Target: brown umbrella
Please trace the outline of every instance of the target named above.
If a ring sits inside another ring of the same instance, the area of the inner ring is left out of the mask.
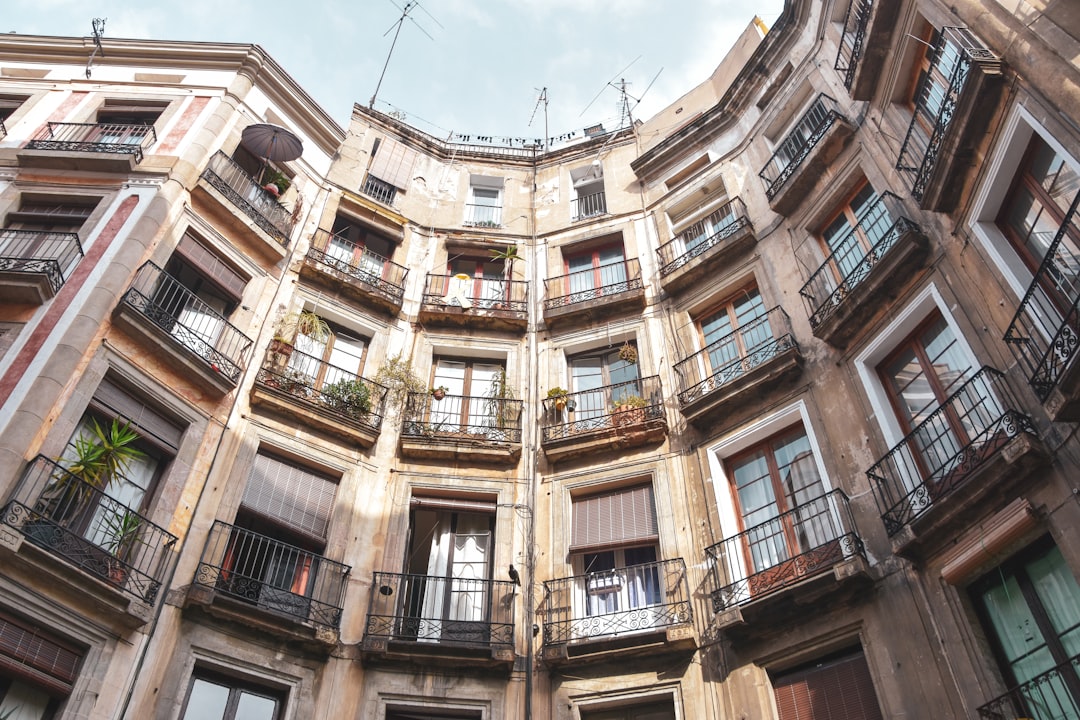
[[[264,123],[251,125],[242,130],[241,143],[251,152],[265,161],[281,162],[294,160],[300,157],[303,151],[302,141],[292,131],[277,125]]]

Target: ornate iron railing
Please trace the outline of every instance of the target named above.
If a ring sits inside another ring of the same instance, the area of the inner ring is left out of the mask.
[[[916,93],[914,112],[896,163],[896,169],[911,179],[911,194],[917,200],[921,201],[934,169],[945,136],[953,120],[959,98],[968,79],[973,64],[997,65],[1000,61],[965,27],[943,27],[931,61],[931,65]],[[947,78],[947,86],[942,88],[935,83],[934,77]]]
[[[377,433],[380,429],[383,418],[387,389],[380,384],[328,363],[317,357],[304,353],[287,343],[275,339],[268,350],[265,360],[256,377],[256,382],[262,386],[289,394],[300,404],[308,406],[320,413],[328,413],[359,424]]]
[[[1080,654],[1021,684],[978,708],[977,712],[982,720],[1017,720],[1025,717],[1034,720],[1051,720],[1080,717],[1080,700],[1075,693],[1080,681]]]
[[[983,367],[951,395],[867,472],[889,536],[894,535],[971,478],[977,471],[1012,439],[1022,433],[1037,437],[1037,429],[1031,417],[1020,410],[1022,406],[1008,385],[1005,375],[990,367]]]
[[[109,496],[106,492],[40,454],[26,468],[4,510],[3,522],[22,533],[27,541],[96,577],[149,604],[154,604],[175,558],[174,548],[177,538],[132,508]]]
[[[848,557],[865,556],[863,543],[856,528],[847,497],[841,490],[833,490],[707,548],[714,586],[711,596],[714,613],[763,597],[830,569]]]
[[[600,639],[656,630],[691,622],[692,610],[684,560],[678,558],[569,577],[544,582],[545,596],[544,602],[543,643],[547,646]]]
[[[502,207],[498,206],[471,204],[465,204],[466,216],[464,222],[465,226],[485,228],[497,228],[502,226]]]
[[[364,183],[361,189],[361,193],[387,206],[392,206],[396,195],[396,187],[372,175],[367,175]]]
[[[643,289],[639,262],[635,257],[545,280],[546,298],[544,303],[545,309],[555,309],[583,302],[605,298],[625,292]]]
[[[585,219],[607,213],[605,192],[600,192],[580,196],[571,200],[571,216],[574,221]]]
[[[136,162],[140,162],[143,157],[143,151],[157,141],[153,125],[133,124],[48,122],[37,135],[27,143],[27,149],[103,153],[120,153],[133,155]]]
[[[854,290],[873,273],[875,267],[887,257],[889,252],[905,234],[919,232],[919,227],[902,215],[903,207],[899,199],[887,191],[865,210],[854,227],[835,241],[833,250],[800,290],[808,311],[811,327],[815,328],[832,316]]]
[[[333,629],[339,626],[350,567],[317,554],[247,529],[215,520],[194,577],[194,583],[212,588],[217,592],[264,609],[285,614],[298,621]]]
[[[120,300],[171,336],[176,342],[202,360],[215,372],[219,373],[234,385],[239,381],[252,341],[210,306],[178,281],[152,262],[148,262],[139,269],[131,286]]]
[[[524,318],[527,313],[527,299],[528,281],[493,278],[479,278],[463,275],[435,274],[428,273],[423,298],[423,305],[431,307],[456,306],[466,310],[499,310],[514,313]]]
[[[278,201],[275,197],[261,187],[258,182],[230,157],[219,150],[211,159],[202,174],[202,178],[224,195],[239,208],[260,228],[283,246],[287,246],[294,224],[292,212]]]
[[[478,396],[443,395],[442,399],[437,399],[429,392],[409,393],[405,408],[402,434],[407,437],[421,437],[498,444],[521,442],[521,418],[523,403],[519,400]]]
[[[873,0],[850,0],[845,16],[842,35],[834,68],[843,77],[845,88],[851,89],[858,66],[864,47],[869,19],[873,8]]]
[[[57,292],[66,280],[65,273],[71,270],[77,260],[84,256],[78,233],[28,230],[2,229],[0,233],[0,271],[9,272],[43,274],[47,277],[53,292]]]
[[[657,251],[660,263],[660,275],[665,276],[681,268],[696,258],[721,245],[727,239],[737,235],[742,229],[750,226],[743,202],[737,197],[732,199],[703,219],[696,222],[659,247]]]
[[[1062,375],[1072,364],[1080,346],[1080,261],[1076,245],[1080,232],[1077,216],[1080,192],[1075,197],[1052,241],[1003,338],[1026,373],[1028,381],[1041,401],[1046,401]]]
[[[370,597],[365,639],[376,638],[400,642],[428,643],[434,646],[447,645],[489,647],[513,645],[514,605],[515,585],[511,582],[486,579],[452,578],[410,574],[375,572]]]
[[[408,269],[386,258],[325,229],[318,229],[313,236],[312,244],[307,253],[306,258],[309,262],[317,266],[323,266],[346,276],[348,280],[361,286],[400,305],[402,301],[405,281]]]
[[[663,394],[659,376],[650,376],[634,380],[573,393],[543,400],[544,415],[541,439],[545,442],[568,439],[596,432],[622,428],[631,429],[651,421],[664,419]]]
[[[790,325],[787,313],[778,306],[729,334],[716,340],[701,350],[676,363],[674,367],[679,384],[678,397],[680,403],[684,406],[742,377],[781,354],[797,346],[789,329]]]
[[[767,197],[772,200],[783,186],[807,158],[837,119],[841,117],[836,101],[825,94],[820,94],[803,114],[778,146],[768,162],[759,174],[765,184]]]

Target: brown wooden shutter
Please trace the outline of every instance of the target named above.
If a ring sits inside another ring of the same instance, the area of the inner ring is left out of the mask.
[[[256,458],[242,498],[242,505],[248,510],[317,538],[325,538],[336,489],[336,483],[319,475],[260,453]]]
[[[43,687],[53,693],[66,695],[70,693],[78,672],[81,661],[81,653],[49,637],[43,633],[10,617],[0,614],[0,671],[7,671],[30,683]]]
[[[236,303],[240,303],[247,280],[228,266],[198,240],[189,234],[185,234],[181,239],[175,250],[177,254],[186,259],[203,277],[212,282]]]
[[[823,662],[812,667],[804,668],[776,677],[773,682],[779,720],[881,720],[881,715],[869,670],[863,653],[858,651],[853,654]]]
[[[417,152],[390,138],[383,138],[369,169],[369,173],[379,179],[400,189],[405,189],[410,178]]]
[[[652,484],[648,484],[575,499],[573,503],[571,551],[627,545],[636,542],[657,541],[658,530]]]
[[[175,455],[178,451],[184,428],[182,424],[172,419],[133,395],[111,378],[106,375],[95,392],[90,406],[105,414],[123,420],[129,420],[137,431],[149,442]]]

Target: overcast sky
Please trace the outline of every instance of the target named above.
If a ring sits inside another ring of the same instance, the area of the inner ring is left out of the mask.
[[[770,28],[783,10],[783,0],[530,0],[422,0],[404,22],[374,107],[380,111],[401,110],[410,124],[445,140],[452,131],[463,135],[538,138],[544,136],[544,115],[536,106],[540,88],[547,87],[549,135],[554,136],[601,122],[609,129],[617,125],[620,94],[607,83],[625,78],[630,97],[642,100],[633,115],[644,120],[707,78],[756,13]],[[105,52],[110,38],[190,40],[260,44],[344,127],[354,102],[369,104],[388,53],[404,0],[184,0],[166,3],[143,0],[2,0],[1,32],[89,37],[92,17],[106,17]]]

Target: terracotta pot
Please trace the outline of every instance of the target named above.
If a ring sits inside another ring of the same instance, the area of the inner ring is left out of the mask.
[[[432,390],[432,396],[436,401],[440,401],[445,398],[445,391],[440,389]]]

